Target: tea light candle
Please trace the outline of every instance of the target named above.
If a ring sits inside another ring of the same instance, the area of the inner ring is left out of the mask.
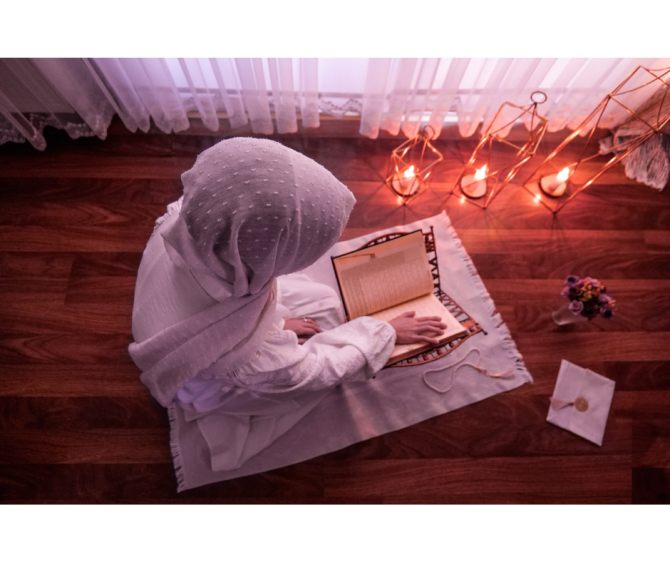
[[[479,198],[485,195],[486,191],[486,181],[487,165],[485,165],[476,171],[474,175],[468,175],[463,177],[461,181],[461,188],[465,195],[472,198]]]
[[[399,173],[394,176],[392,180],[393,186],[397,193],[400,193],[404,195],[411,195],[415,189],[414,190],[415,183],[418,188],[418,182],[414,170],[414,166],[412,165],[401,174]]]
[[[566,182],[570,175],[570,171],[568,167],[566,167],[558,173],[542,177],[540,180],[540,187],[544,193],[552,197],[560,197],[565,193],[567,186]]]

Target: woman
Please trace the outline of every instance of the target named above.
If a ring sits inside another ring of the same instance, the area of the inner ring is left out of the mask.
[[[431,342],[445,327],[438,317],[416,318],[407,313],[387,323],[366,316],[344,324],[339,297],[328,287],[314,282],[300,272],[321,257],[339,239],[355,201],[348,189],[315,161],[270,140],[236,138],[222,141],[200,155],[192,169],[182,175],[185,196],[168,207],[168,213],[159,219],[147,246],[138,273],[133,312],[134,343],[129,346],[130,355],[143,372],[140,378],[163,407],[175,402],[184,412],[187,420],[196,420],[209,446],[213,471],[236,468],[308,411],[332,388],[345,380],[368,378],[384,366],[396,343]],[[250,446],[253,416],[275,416],[270,434],[261,436]]]

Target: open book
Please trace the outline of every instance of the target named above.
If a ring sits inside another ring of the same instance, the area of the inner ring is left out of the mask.
[[[433,293],[433,280],[427,255],[423,233],[419,230],[392,240],[332,258],[333,264],[348,320],[364,316],[371,316],[383,321],[389,321],[408,311],[415,311],[417,316],[440,316],[447,326],[443,335],[436,338],[441,344],[466,334],[466,330]],[[397,344],[387,364],[391,364],[413,356],[434,346],[424,343]]]

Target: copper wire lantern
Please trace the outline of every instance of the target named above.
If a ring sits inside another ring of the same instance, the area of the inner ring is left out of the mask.
[[[415,136],[409,139],[392,151],[385,183],[399,198],[403,205],[410,199],[425,191],[429,184],[428,180],[437,165],[443,160],[443,156],[430,142],[435,133],[433,128],[428,125]]]
[[[546,131],[547,120],[538,114],[537,106],[545,102],[547,98],[545,92],[537,91],[531,94],[531,104],[524,106],[518,106],[506,101],[502,104],[491,123],[487,128],[469,160],[462,169],[451,192],[459,191],[463,199],[485,209],[490,203],[515,176],[522,166],[533,157]],[[515,123],[520,120],[529,120],[528,135],[523,144],[513,143],[505,138]],[[493,162],[496,153],[507,147],[511,147],[515,152],[511,158],[504,158],[502,165]]]
[[[670,69],[653,70],[640,65],[603,99],[589,116],[545,159],[524,184],[525,188],[540,202],[555,214],[608,170],[664,128],[670,120],[670,97],[668,93]],[[626,139],[609,149],[616,154],[603,165],[595,168],[589,163],[602,155],[599,149],[591,144],[598,126],[602,126],[603,116],[607,111],[622,108],[631,116],[625,125],[627,130],[635,133],[619,138]],[[583,142],[576,163],[566,159],[561,160],[559,156],[566,147],[576,145]]]

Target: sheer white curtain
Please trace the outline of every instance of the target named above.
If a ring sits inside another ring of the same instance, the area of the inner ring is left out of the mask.
[[[319,127],[318,59],[188,59],[0,59],[0,143],[28,141],[41,151],[47,146],[41,131],[47,125],[66,130],[72,138],[95,135],[104,140],[112,117],[116,113],[130,131],[148,131],[152,119],[158,129],[166,133],[183,131],[189,128],[188,112],[196,111],[206,128],[217,132],[220,122],[219,113],[224,114],[234,129],[250,123],[253,133],[270,134],[274,133],[273,111],[278,134],[298,131],[298,114],[306,127]]]
[[[95,135],[105,139],[107,129],[116,110],[99,87],[92,79],[86,64],[80,59],[0,59],[0,144],[8,141],[21,142],[27,140],[41,151],[47,146],[41,132],[46,124],[66,130],[72,138]]]
[[[574,129],[594,110],[598,103],[639,65],[660,69],[670,67],[670,59],[582,59],[528,58],[444,59],[371,59],[365,86],[361,119],[361,133],[375,139],[382,129],[396,135],[401,129],[407,137],[415,135],[421,122],[427,122],[439,136],[450,110],[455,112],[459,132],[462,137],[470,137],[481,122],[485,131],[503,102],[507,101],[520,106],[529,105],[532,92],[542,90],[548,95],[547,102],[540,107],[540,114],[548,118],[548,131],[557,131],[566,127]],[[612,128],[630,115],[615,103],[609,106],[601,121],[601,127]],[[646,90],[628,103],[638,104],[643,102],[652,93]]]
[[[254,134],[295,133],[300,120],[304,127],[319,127],[321,113],[339,117],[347,113],[360,114],[360,134],[375,139],[382,131],[412,137],[427,123],[439,134],[446,124],[457,124],[461,137],[472,136],[480,124],[487,127],[504,101],[527,106],[532,91],[543,90],[549,100],[540,107],[540,113],[548,118],[550,131],[577,127],[605,96],[640,64],[653,68],[670,67],[670,59],[609,59],[501,58],[457,59],[440,58],[370,59],[218,59],[96,58],[92,59],[0,59],[0,143],[28,141],[41,151],[46,145],[42,131],[47,124],[65,130],[73,137],[95,135],[104,140],[112,117],[116,113],[130,131],[148,131],[152,120],[165,134],[189,129],[189,112],[195,112],[209,130],[217,131],[223,118],[234,129],[248,125]],[[611,128],[627,118],[628,113],[621,107],[611,103],[600,125]],[[631,95],[628,103],[641,103],[652,93],[645,89]]]

